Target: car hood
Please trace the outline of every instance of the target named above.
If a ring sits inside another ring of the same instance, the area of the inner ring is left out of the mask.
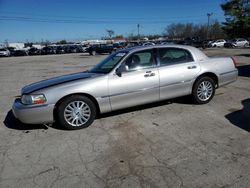
[[[66,75],[61,76],[48,79],[33,83],[22,88],[21,94],[28,94],[35,91],[52,86],[65,83],[68,82],[74,81],[76,80],[85,79],[102,75],[103,74],[99,74],[84,72],[80,72],[82,73],[77,73]]]

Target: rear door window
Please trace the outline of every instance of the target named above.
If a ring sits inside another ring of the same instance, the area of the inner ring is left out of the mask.
[[[162,66],[176,64],[190,62],[194,61],[192,56],[190,52],[184,49],[176,48],[160,48],[158,49],[159,55],[159,59],[161,67]]]

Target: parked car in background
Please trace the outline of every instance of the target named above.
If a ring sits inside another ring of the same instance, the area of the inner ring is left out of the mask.
[[[79,50],[79,52],[84,53],[82,52],[87,52],[87,50],[89,46],[90,45],[77,45]]]
[[[206,45],[203,40],[202,40],[198,37],[189,37],[187,38],[186,38],[183,40],[177,42],[177,44],[185,45],[189,45],[197,48],[204,48],[202,49],[206,48]]]
[[[141,43],[139,42],[128,42],[125,47],[128,48],[134,47],[141,46]]]
[[[28,51],[24,49],[16,49],[13,53],[14,56],[27,56],[28,55]]]
[[[226,42],[226,40],[222,39],[217,39],[219,40],[215,40],[209,43],[209,47],[224,47],[224,45]]]
[[[7,47],[7,48],[10,52],[10,56],[14,56],[15,47]]]
[[[176,44],[176,41],[170,40],[166,40],[168,41],[163,41],[159,43],[162,45],[171,45]]]
[[[76,45],[68,45],[63,47],[65,48],[64,49],[65,53],[79,53],[80,51],[79,47]]]
[[[12,108],[14,116],[24,123],[31,124],[41,124],[56,121],[62,126],[68,129],[79,129],[91,125],[98,113],[104,113],[133,106],[145,104],[187,95],[192,95],[194,102],[201,104],[207,103],[214,97],[215,89],[236,81],[238,73],[234,59],[230,58],[208,58],[203,52],[196,48],[190,46],[178,45],[157,45],[152,46],[124,49],[116,52],[106,58],[91,69],[87,71],[58,77],[38,82],[24,87],[21,91],[21,96],[16,99]]]
[[[96,44],[94,45],[93,45],[86,49],[88,50],[86,50],[90,55],[103,54],[107,54],[105,53],[111,54],[114,50],[115,52],[115,49],[113,45],[111,44]]]
[[[34,47],[31,47],[28,51],[28,55],[32,56],[33,55],[41,55],[41,50]]]
[[[56,54],[64,54],[65,52],[64,48],[62,47],[64,46],[56,46],[55,48]]]
[[[247,39],[241,38],[237,38],[232,40],[231,40],[225,43],[224,46],[225,47],[229,48],[240,47],[245,47],[249,46],[249,41],[245,40]]]
[[[142,44],[142,46],[146,46],[155,45],[155,43],[151,42],[146,42]]]
[[[238,39],[234,39],[232,42],[232,45],[235,47],[245,47],[249,46],[249,41],[245,40],[247,39],[241,38],[236,38]]]
[[[52,48],[54,47],[47,46],[45,48],[44,46],[41,50],[41,55],[47,55],[52,54],[56,54],[56,49]]]
[[[10,51],[8,49],[4,48],[0,48],[0,56],[9,57],[10,55]]]

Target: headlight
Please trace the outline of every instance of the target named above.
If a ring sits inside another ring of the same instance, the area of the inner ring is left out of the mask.
[[[22,103],[26,105],[37,104],[41,104],[46,103],[47,100],[46,99],[44,95],[42,94],[35,94],[31,95],[22,95],[21,100]]]

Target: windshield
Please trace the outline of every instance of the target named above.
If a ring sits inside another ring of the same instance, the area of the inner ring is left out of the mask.
[[[92,68],[89,72],[94,73],[109,73],[120,61],[127,53],[128,52],[119,52],[114,54],[113,54],[109,56],[98,64]]]

